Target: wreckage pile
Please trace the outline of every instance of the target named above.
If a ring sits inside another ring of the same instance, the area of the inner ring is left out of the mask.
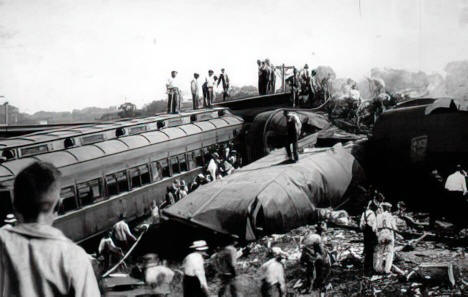
[[[404,274],[399,274],[364,276],[362,264],[363,238],[361,231],[357,228],[358,217],[350,217],[349,223],[344,226],[332,225],[322,234],[322,238],[325,242],[332,260],[331,272],[326,282],[327,291],[326,296],[342,297],[357,296],[468,296],[468,284],[464,278],[468,272],[468,260],[465,255],[467,248],[458,238],[457,245],[450,245],[447,239],[455,237],[440,236],[442,230],[433,230],[420,240],[413,240],[422,233],[416,233],[414,229],[400,222],[399,226],[402,236],[396,243],[396,255],[394,263]],[[302,293],[304,288],[305,278],[305,271],[300,261],[303,240],[307,235],[316,231],[316,225],[307,225],[292,230],[284,234],[275,234],[263,237],[238,249],[237,269],[244,296],[260,296],[259,267],[268,260],[268,254],[271,249],[278,253],[283,255],[286,275],[287,289],[287,296],[311,296]],[[207,260],[206,274],[210,291],[210,296],[216,296],[221,283],[215,271],[214,256]],[[176,272],[176,276],[172,284],[172,296],[183,296],[182,285],[182,267],[180,262],[174,263],[168,266]],[[439,227],[448,227],[445,223],[439,222]],[[444,229],[445,234],[450,234],[450,230]]]

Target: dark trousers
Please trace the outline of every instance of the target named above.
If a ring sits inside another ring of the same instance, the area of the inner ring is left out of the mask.
[[[225,101],[227,97],[229,97],[228,91],[229,89],[229,85],[225,85],[227,86],[223,86],[223,101]]]
[[[282,295],[280,287],[281,286],[277,283],[273,285],[270,284],[263,280],[262,283],[261,287],[261,291],[262,297],[281,297]]]
[[[211,108],[214,100],[214,92],[213,88],[209,87],[207,90],[207,107],[210,108]]]
[[[199,108],[198,104],[199,106],[199,98],[198,94],[196,94],[192,93],[193,107],[194,111],[195,110]]]
[[[234,297],[238,297],[238,287],[239,285],[235,276],[229,275],[221,275],[220,277],[221,281],[221,285],[219,290],[218,293],[218,297],[223,297],[227,291],[228,292],[229,292],[228,296]]]
[[[287,154],[287,155],[289,159],[294,161],[298,161],[299,157],[298,155],[297,144],[297,140],[289,140],[285,147]],[[291,145],[292,147],[292,152],[291,149]]]
[[[258,89],[259,95],[264,95],[262,91],[263,89],[264,80],[262,76],[259,76],[258,81]]]
[[[374,231],[368,226],[367,225],[363,231],[364,239],[364,251],[363,249],[364,257],[364,273],[368,275],[373,273],[373,256],[375,248],[377,244],[377,237]]]
[[[201,285],[199,280],[196,276],[192,276],[184,275],[183,282],[183,296],[186,297],[208,297],[208,296],[205,291],[201,288]]]
[[[168,113],[175,113],[179,112],[180,108],[179,96],[178,95],[176,92],[170,92],[168,95]]]

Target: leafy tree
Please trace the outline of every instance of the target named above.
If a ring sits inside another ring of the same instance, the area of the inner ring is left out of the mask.
[[[135,117],[137,109],[135,104],[128,102],[121,104],[118,109],[119,111],[119,116],[122,118],[126,118]]]

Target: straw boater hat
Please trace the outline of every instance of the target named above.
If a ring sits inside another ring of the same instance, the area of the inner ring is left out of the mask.
[[[7,215],[4,221],[5,224],[12,224],[16,222],[17,221],[14,215],[15,214],[7,214]]]
[[[190,248],[199,251],[204,251],[208,249],[208,247],[206,241],[202,240],[197,240],[199,241],[194,241]]]

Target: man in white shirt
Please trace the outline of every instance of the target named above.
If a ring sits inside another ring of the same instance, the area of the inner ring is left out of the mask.
[[[446,181],[445,185],[445,189],[451,192],[460,192],[460,194],[465,195],[467,194],[466,176],[463,170],[462,169],[461,165],[457,165],[457,170],[453,174],[449,175]]]
[[[83,296],[96,297],[101,296],[89,256],[84,250],[69,239],[59,230],[52,226],[54,220],[57,216],[56,208],[60,198],[60,173],[51,163],[35,162],[22,170],[16,177],[14,184],[14,198],[13,205],[20,223],[16,226],[8,229],[0,229],[0,296]]]
[[[204,265],[204,259],[205,251],[209,248],[204,240],[200,240],[194,242],[190,248],[194,251],[185,257],[183,264],[184,276],[183,283],[183,287],[184,297],[209,297],[209,291],[206,279]]]
[[[266,262],[260,267],[260,271],[262,283],[261,288],[262,297],[279,297],[286,296],[286,287],[284,267],[280,261],[282,256],[272,254],[273,258],[272,258]]]
[[[128,248],[129,244],[128,240],[129,238],[134,241],[138,240],[136,238],[131,232],[127,223],[125,222],[123,214],[120,214],[120,221],[119,221],[113,226],[113,230],[116,241],[118,246],[125,250]]]
[[[219,155],[218,153],[214,153],[212,156],[211,160],[209,162],[207,169],[212,178],[212,180],[216,180],[217,178],[219,159]]]
[[[209,70],[208,73],[208,75],[205,80],[206,81],[207,93],[207,100],[206,107],[211,108],[214,101],[214,96],[215,94],[214,89],[216,81],[215,80],[214,75],[213,77],[214,72],[213,70]]]
[[[171,76],[167,81],[166,85],[168,97],[168,113],[178,113],[180,110],[180,87],[179,83],[177,78],[176,80],[177,72],[178,71],[171,71]]]
[[[194,73],[194,77],[192,81],[191,82],[191,88],[193,104],[193,109],[195,110],[199,108],[199,85],[198,81],[199,75],[198,73]]]
[[[392,206],[390,203],[385,202],[381,203],[382,213],[377,214],[376,219],[376,227],[378,244],[377,245],[374,252],[374,271],[381,273],[390,273],[392,267],[394,256],[394,245],[395,237],[394,232],[397,231],[396,220],[390,211]]]

